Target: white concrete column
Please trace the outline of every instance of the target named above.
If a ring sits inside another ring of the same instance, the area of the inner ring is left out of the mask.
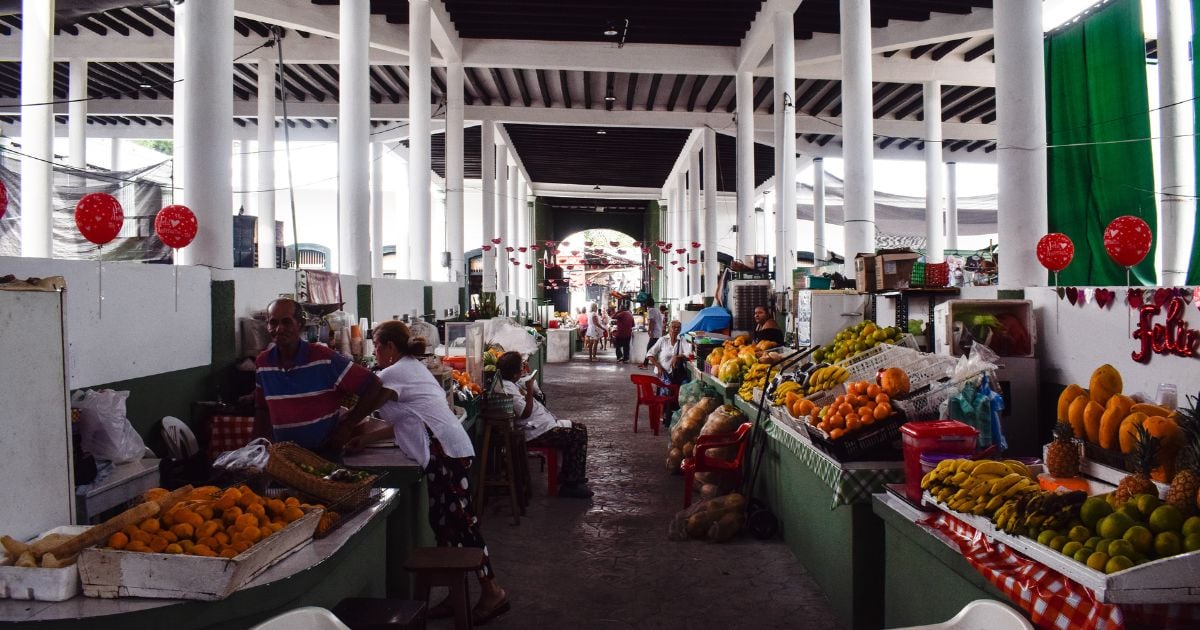
[[[841,27],[843,130],[843,148],[845,176],[844,197],[845,219],[845,233],[844,255],[848,269],[852,269],[854,257],[860,253],[873,253],[875,249],[875,215],[873,189],[873,114],[870,0],[843,0],[840,5]]]
[[[704,226],[702,239],[704,256],[704,284],[706,292],[711,293],[715,287],[719,268],[718,259],[717,214],[717,159],[716,136],[714,129],[707,127],[703,130],[704,176]]]
[[[775,291],[780,292],[787,291],[791,285],[791,275],[796,263],[797,235],[796,196],[795,125],[795,49],[793,17],[791,12],[779,12],[774,15],[774,86],[776,189],[776,268]]]
[[[338,273],[365,278],[370,272],[370,172],[369,167],[370,143],[369,58],[370,18],[370,0],[345,0],[339,4],[339,49],[338,158]],[[413,239],[415,248],[417,241],[428,241],[428,237]]]
[[[514,247],[512,236],[508,229],[508,202],[509,198],[508,187],[508,149],[506,145],[498,144],[496,154],[496,174],[495,178],[496,210],[496,225],[498,235],[501,239],[497,260],[498,289],[501,294],[510,295],[511,291],[510,281],[512,273],[512,264],[510,260],[516,252],[507,252],[507,247]]]
[[[492,243],[492,239],[499,236],[496,218],[496,161],[497,147],[495,143],[495,127],[493,121],[485,120],[481,122],[481,176],[482,228],[484,244],[490,246],[491,250],[483,252],[483,266],[482,289],[483,293],[496,293],[498,288],[497,267],[499,246]]]
[[[68,115],[69,163],[73,167],[82,169],[86,167],[86,144],[87,140],[86,119],[87,114],[88,64],[87,60],[80,58],[74,58],[69,61]]]
[[[275,153],[276,63],[265,58],[257,62],[258,75],[257,106],[257,152],[256,156],[257,178],[256,191],[257,202],[258,267],[263,268],[274,268],[276,264],[276,248],[283,244],[276,241],[275,170]]]
[[[110,150],[109,169],[111,171],[121,171],[123,166],[121,158],[122,151],[123,139],[114,137],[110,139],[109,146]]]
[[[818,157],[813,159],[813,200],[814,214],[813,218],[814,226],[814,257],[816,261],[822,261],[828,259],[828,253],[826,245],[826,216],[825,193],[825,175],[823,158]]]
[[[383,219],[383,167],[384,143],[379,141],[370,142],[371,151],[370,172],[370,236],[371,278],[383,278],[382,259],[383,237],[382,229]],[[397,250],[398,256],[400,247],[398,243]]]
[[[411,233],[418,238],[412,239],[410,262],[412,278],[427,282],[431,281],[431,221],[432,209],[431,186],[431,47],[430,32],[431,12],[429,0],[409,0],[410,80],[409,92],[410,134],[409,184]],[[365,100],[369,93],[365,82],[361,93]],[[368,45],[368,41],[362,41],[364,48]]]
[[[958,250],[958,220],[956,163],[950,161],[946,166],[946,250]]]
[[[1158,112],[1160,123],[1160,208],[1161,218],[1157,232],[1162,260],[1162,285],[1177,286],[1185,284],[1192,251],[1196,217],[1196,190],[1195,173],[1192,69],[1189,54],[1189,42],[1192,32],[1190,1],[1186,0],[1157,0],[1159,101],[1164,105]]]
[[[506,152],[506,158],[509,163],[507,186],[508,227],[506,240],[510,242],[514,249],[512,256],[521,261],[523,256],[517,248],[526,244],[521,232],[521,209],[518,196],[518,183],[519,175],[515,160]],[[509,285],[511,293],[520,299],[525,297],[522,293],[522,274],[523,268],[521,264],[514,265],[509,262]],[[511,151],[512,146],[506,148]]]
[[[941,81],[928,81],[923,84],[924,121],[925,139],[924,149],[926,184],[926,231],[927,251],[926,260],[930,263],[940,263],[944,261],[945,244],[943,202],[944,192],[942,127]]]
[[[737,216],[736,221],[737,233],[735,257],[739,259],[743,256],[754,253],[752,221],[754,206],[755,172],[754,151],[753,77],[751,72],[737,72],[735,80],[737,121],[736,166],[737,201]]]
[[[700,250],[692,247],[690,243],[703,241],[701,222],[702,213],[701,200],[701,171],[699,155],[699,147],[694,147],[689,156],[688,181],[688,214],[687,233],[683,247],[687,249],[685,260],[689,258],[698,259]],[[688,278],[687,295],[698,295],[702,294],[701,285],[701,268],[700,263],[691,264],[684,262],[687,269],[686,274]]]
[[[188,85],[183,98],[182,152],[187,204],[197,216],[199,227],[198,235],[192,244],[180,252],[181,263],[227,269],[233,265],[232,228],[232,180],[231,155],[233,118],[233,40],[234,0],[211,0],[206,2],[186,2],[175,7],[176,28],[182,23],[185,35],[182,60],[176,59],[176,68],[182,67],[183,84]]]
[[[248,209],[252,204],[251,200],[253,187],[250,177],[250,157],[253,150],[252,141],[248,140],[235,141],[237,158],[238,174],[238,192],[233,202],[239,211]]]
[[[687,254],[678,254],[673,251],[680,248],[691,249],[688,240],[688,203],[689,205],[687,182],[688,176],[686,171],[680,170],[676,176],[676,186],[678,202],[676,206],[675,227],[671,257],[677,262],[676,267],[681,266],[685,268],[684,272],[676,272],[676,291],[675,298],[681,300],[687,297],[688,289]]]
[[[523,176],[519,174],[518,201],[519,215],[521,219],[521,228],[522,240],[521,244],[528,247],[534,243],[531,215],[531,211],[528,205],[528,197],[529,187]],[[522,294],[524,298],[530,300],[534,298],[533,281],[536,273],[535,252],[530,248],[522,257],[522,265],[519,272],[522,279]],[[534,264],[535,268],[525,269],[524,264]]]
[[[449,280],[466,286],[464,260],[464,133],[464,67],[460,61],[447,64],[447,107],[445,136],[446,212],[446,245],[450,255],[450,269]],[[490,238],[490,234],[484,233],[484,239]]]
[[[185,182],[186,173],[184,149],[185,144],[186,112],[185,104],[188,100],[191,84],[185,77],[185,65],[183,61],[185,54],[188,29],[188,22],[182,19],[176,19],[174,24],[173,51],[173,75],[172,128],[173,153],[171,166],[172,192],[173,203],[186,205],[188,203]],[[115,157],[115,145],[111,150]],[[110,170],[114,170],[110,160]]]
[[[21,130],[22,152],[29,155],[21,160],[21,250],[24,257],[53,258],[52,228],[53,146],[54,134],[53,103],[53,51],[55,4],[54,0],[23,0],[22,7],[21,54],[22,58],[20,100],[22,121]]]
[[[998,207],[1003,209],[998,215],[998,237],[1005,247],[999,258],[999,285],[1004,288],[1017,288],[1046,285],[1047,271],[1038,263],[1035,253],[1036,243],[1047,231],[1046,107],[1045,100],[1042,18],[1042,2],[1038,0],[1007,0],[995,4],[993,11],[995,51],[998,152]]]

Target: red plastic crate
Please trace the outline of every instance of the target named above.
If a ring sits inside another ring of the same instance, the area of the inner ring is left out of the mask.
[[[949,265],[946,261],[941,263],[930,263],[926,265],[925,272],[925,287],[945,287],[949,285]]]

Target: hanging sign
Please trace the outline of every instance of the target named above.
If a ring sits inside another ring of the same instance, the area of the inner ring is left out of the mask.
[[[1200,346],[1200,331],[1191,329],[1183,318],[1186,307],[1185,301],[1179,297],[1174,297],[1166,303],[1166,318],[1164,323],[1153,323],[1153,319],[1161,313],[1162,307],[1156,304],[1146,304],[1141,307],[1137,328],[1132,332],[1132,337],[1138,341],[1138,349],[1131,353],[1132,360],[1149,364],[1152,354],[1171,355],[1186,357],[1195,357]]]
[[[4,216],[7,208],[8,198],[7,189],[4,183],[0,180],[0,219]]]

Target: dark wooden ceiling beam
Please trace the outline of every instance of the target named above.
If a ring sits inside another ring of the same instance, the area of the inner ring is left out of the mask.
[[[285,64],[285,77],[294,82],[309,96],[320,102],[324,102],[326,98],[325,92],[314,85],[308,79],[303,69],[303,66]],[[376,103],[381,102],[381,94],[372,88],[372,95],[373,99]],[[332,95],[336,101],[337,95],[336,91]]]
[[[886,149],[897,140],[893,137],[885,137],[880,141],[879,146],[882,149]]]
[[[993,141],[987,140],[978,140],[967,145],[966,150],[969,154],[985,147]]]
[[[631,112],[634,108],[634,99],[636,94],[636,90],[640,75],[641,74],[635,72],[633,73],[629,73],[626,100],[626,110]]]
[[[614,72],[608,71],[605,78],[605,88],[604,101],[606,111],[612,111],[615,103],[616,96],[614,90]]]
[[[726,75],[721,77],[716,88],[714,90],[707,103],[705,108],[706,112],[712,112],[718,105],[726,93],[730,84],[734,77],[731,75]],[[731,99],[735,101],[737,99]]]
[[[156,29],[150,25],[145,23],[135,14],[127,8],[125,9],[115,9],[108,14],[122,23],[148,37],[153,37],[156,33]]]
[[[667,111],[674,111],[675,105],[687,75],[677,74],[675,76],[675,80],[669,95],[667,106]]]
[[[527,85],[524,70],[520,68],[514,68],[512,71],[519,91],[522,102],[525,107],[530,107],[532,102],[532,97]]]
[[[242,18],[235,17],[234,26],[236,32],[243,37],[249,37],[251,31],[249,27]]]
[[[963,38],[945,42],[935,47],[930,56],[934,61],[938,61],[968,41],[968,38]]]
[[[823,95],[812,104],[807,111],[809,115],[816,116],[820,115],[835,99],[840,98],[841,90],[841,81],[829,81],[830,85]]]
[[[652,77],[648,93],[645,110],[649,111],[653,111],[659,86],[663,75],[659,73],[655,73]]]
[[[173,24],[166,20],[162,19],[158,13],[143,7],[132,7],[125,9],[154,28],[169,36],[174,36],[174,29]]]
[[[970,62],[992,51],[995,44],[994,39],[988,39],[988,40],[971,49],[964,53],[964,60]]]
[[[989,123],[988,116],[992,116],[994,121],[994,115],[996,104],[994,99],[983,103],[972,109],[963,113],[958,120],[961,122],[969,122],[975,118],[980,116],[980,122],[985,124]]]
[[[942,121],[946,121],[971,109],[988,100],[993,100],[995,96],[994,92],[986,88],[981,88],[949,107],[943,109],[942,116]]]
[[[584,105],[586,109],[592,109],[591,73],[585,70],[582,73],[584,92]]]
[[[109,30],[96,20],[94,15],[78,22],[77,25],[82,26],[101,36],[106,36]]]
[[[934,48],[936,44],[927,44],[913,47],[909,52],[910,59],[918,59]]]
[[[880,118],[908,101],[921,93],[922,85],[908,85],[897,94],[874,110],[874,118]]]
[[[537,69],[535,73],[536,78],[544,107],[548,108],[552,106],[552,101],[549,90],[548,83],[548,78],[544,69]]]
[[[496,68],[490,68],[489,70],[491,77],[496,85],[499,96],[504,106],[511,106],[512,101],[510,92],[500,70]]]
[[[482,85],[478,78],[474,67],[465,67],[464,72],[468,84],[477,95],[481,102],[486,106],[490,106],[492,101],[490,95],[482,89]]]
[[[753,109],[756,110],[760,109],[763,103],[772,92],[773,88],[773,77],[767,77],[763,79],[762,78],[760,86],[754,97],[753,104]]]
[[[796,97],[796,107],[797,111],[802,111],[807,104],[813,100],[824,88],[828,86],[830,82],[827,80],[813,80],[805,90]]]
[[[409,95],[409,84],[404,75],[402,75],[403,69],[402,67],[387,65],[378,66],[383,72],[398,88],[404,95]],[[442,92],[445,93],[445,85],[439,83],[441,87]],[[433,76],[437,77],[436,72]],[[440,82],[439,79],[434,82]]]
[[[693,83],[689,95],[687,103],[687,111],[694,111],[697,98],[707,81],[707,75],[696,75],[693,79]]]
[[[437,67],[431,67],[431,79],[439,94],[448,101],[446,84],[442,77],[445,69]],[[396,76],[394,72],[389,73],[385,71],[386,75],[398,84],[396,85],[401,88],[401,91],[408,94],[407,82],[399,82],[395,80]],[[387,69],[391,67],[385,64],[382,68]]]
[[[378,71],[372,66],[369,70],[369,82],[374,87],[373,92],[378,91],[385,97],[394,104],[400,102],[400,96],[399,92],[387,83],[386,79],[382,76],[382,72]]]
[[[126,37],[130,35],[130,28],[125,24],[107,13],[94,13],[90,17],[98,22],[111,29],[121,36]]]
[[[561,91],[565,107],[571,110],[572,106],[572,100],[570,90],[568,71],[564,70],[559,70],[559,76]]]

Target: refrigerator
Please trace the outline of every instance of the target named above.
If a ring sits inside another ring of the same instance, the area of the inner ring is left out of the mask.
[[[800,347],[816,345],[824,345],[832,342],[836,333],[847,327],[862,322],[866,309],[869,296],[850,291],[839,290],[795,289],[792,296],[792,306],[787,327],[794,333]]]

